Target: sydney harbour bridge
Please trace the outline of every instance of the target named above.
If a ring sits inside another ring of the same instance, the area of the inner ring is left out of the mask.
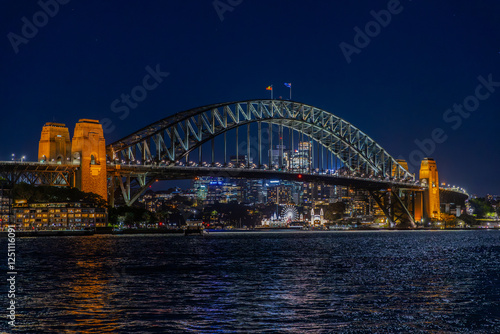
[[[456,202],[464,202],[469,195],[459,189],[442,189],[439,185],[435,160],[429,158],[423,160],[419,179],[409,172],[405,161],[395,159],[375,141],[355,126],[327,111],[300,102],[280,100],[260,99],[214,104],[187,110],[159,120],[113,143],[106,145],[102,125],[96,120],[81,119],[76,125],[72,140],[66,125],[58,123],[47,123],[42,131],[37,162],[0,162],[0,176],[11,185],[20,182],[40,185],[71,186],[101,195],[113,206],[118,201],[131,206],[151,184],[160,180],[189,179],[203,176],[284,180],[345,186],[368,191],[390,221],[402,227],[415,227],[415,221],[424,218],[439,218],[439,197],[444,195]],[[289,151],[300,146],[308,154],[303,161],[292,163]]]

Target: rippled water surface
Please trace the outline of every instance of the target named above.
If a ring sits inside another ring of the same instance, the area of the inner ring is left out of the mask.
[[[205,237],[168,236],[162,235],[23,238],[17,240],[18,331],[32,333],[338,333],[428,332],[439,333],[471,332],[476,333],[500,333],[500,231],[392,231],[388,232],[332,232],[246,233],[215,233]],[[8,305],[4,284],[1,305]],[[10,331],[3,314],[1,330]],[[2,240],[2,253],[6,248],[6,241]]]

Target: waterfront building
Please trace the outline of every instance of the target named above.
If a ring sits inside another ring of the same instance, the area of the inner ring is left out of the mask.
[[[9,220],[11,220],[11,211],[10,213],[11,206],[10,189],[6,189],[2,188],[0,190],[0,230],[3,230],[5,226],[9,224]]]
[[[311,209],[311,213],[310,224],[312,226],[321,226],[325,225],[326,221],[324,218],[324,213],[322,207],[317,214],[314,209]]]
[[[15,223],[18,229],[29,230],[56,230],[60,229],[77,230],[88,228],[103,227],[107,226],[107,209],[97,207],[89,203],[81,202],[59,202],[57,203],[14,203],[12,206],[12,212]]]

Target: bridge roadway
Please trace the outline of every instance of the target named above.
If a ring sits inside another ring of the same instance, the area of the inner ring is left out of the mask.
[[[168,180],[191,179],[198,176],[263,179],[278,179],[305,182],[320,182],[334,185],[347,186],[363,189],[389,189],[395,187],[402,189],[410,189],[414,191],[422,191],[426,189],[416,181],[403,181],[360,177],[345,175],[341,176],[324,172],[318,173],[293,173],[285,171],[249,168],[237,168],[186,166],[167,166],[147,165],[117,164],[107,163],[107,175],[115,175],[136,177],[143,174],[154,180]],[[79,165],[53,163],[0,161],[0,177],[11,183],[25,182],[35,184],[43,184],[65,186],[73,186],[72,178]],[[440,191],[468,197],[467,193],[460,188],[440,186]]]
[[[230,178],[265,179],[273,179],[294,181],[301,182],[314,182],[334,185],[345,186],[369,190],[389,189],[394,187],[401,189],[419,191],[424,191],[424,187],[420,185],[418,181],[409,181],[382,179],[332,174],[324,172],[294,172],[275,170],[251,168],[184,166],[169,166],[112,164],[108,164],[107,167],[108,174],[136,177],[140,175],[145,175],[154,180],[165,180],[188,179],[204,176]]]

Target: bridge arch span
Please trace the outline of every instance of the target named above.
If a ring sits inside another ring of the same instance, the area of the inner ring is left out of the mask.
[[[107,146],[107,153],[109,158],[114,161],[119,160],[134,161],[140,157],[143,161],[164,160],[174,162],[179,161],[208,141],[233,129],[254,123],[267,123],[291,129],[307,136],[324,147],[338,158],[344,165],[353,171],[365,171],[383,177],[389,177],[393,171],[402,178],[413,179],[413,175],[404,168],[385,150],[371,138],[355,126],[341,118],[325,110],[299,102],[279,100],[259,99],[214,104],[196,108],[175,114],[151,124]]]

